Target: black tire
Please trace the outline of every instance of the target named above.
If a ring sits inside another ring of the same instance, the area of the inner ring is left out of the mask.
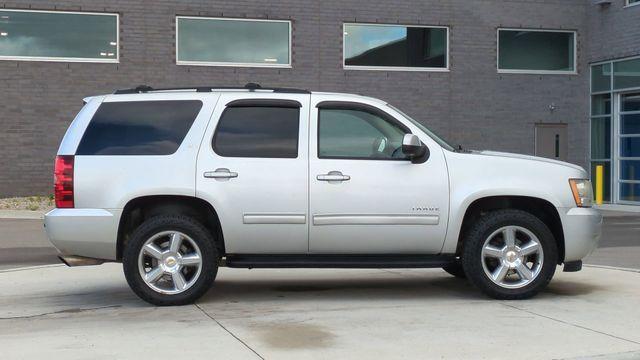
[[[556,242],[553,235],[547,226],[535,216],[527,212],[513,209],[491,211],[477,220],[470,228],[464,238],[462,260],[463,267],[469,281],[487,295],[495,299],[508,300],[517,300],[530,298],[547,286],[554,274],[557,265],[558,253]],[[482,249],[487,238],[495,231],[505,226],[517,226],[527,229],[537,237],[543,250],[543,259],[540,271],[533,281],[520,288],[508,288],[495,283],[486,275],[483,266]]]
[[[190,217],[179,215],[160,215],[148,219],[134,231],[123,252],[123,268],[126,279],[131,289],[142,299],[154,305],[163,306],[183,305],[192,303],[206,293],[210,288],[217,274],[219,255],[212,234],[201,224]],[[153,236],[164,231],[178,231],[190,237],[200,250],[202,263],[200,274],[191,287],[180,293],[174,294],[164,294],[153,289],[143,280],[138,267],[139,254],[145,242]]]
[[[442,268],[444,271],[457,278],[464,279],[466,278],[466,273],[465,275],[464,270],[461,261],[457,260],[447,265]]]

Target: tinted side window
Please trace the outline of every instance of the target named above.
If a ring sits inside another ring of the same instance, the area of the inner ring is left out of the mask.
[[[155,101],[111,102],[101,104],[87,128],[77,150],[77,155],[168,155],[174,153],[178,148],[192,125],[202,106],[202,102],[197,100],[182,100],[178,101]]]
[[[296,158],[298,153],[299,115],[299,108],[251,106],[249,107],[230,107],[225,110],[219,121],[213,141],[213,149],[218,155],[228,157],[282,158]]]
[[[340,109],[321,108],[319,115],[318,157],[323,158],[368,159],[384,160],[391,159],[406,159],[401,150],[403,136],[409,132],[397,124],[390,122],[379,116],[365,111],[353,109]]]

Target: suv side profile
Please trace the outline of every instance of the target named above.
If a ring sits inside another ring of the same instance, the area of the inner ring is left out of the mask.
[[[264,88],[252,83],[242,88],[153,89],[145,86],[85,99],[85,104],[64,135],[55,162],[55,209],[45,215],[46,232],[66,265],[94,265],[109,261],[122,262],[125,276],[132,290],[141,298],[155,305],[179,305],[195,301],[211,287],[219,266],[238,268],[440,268],[458,277],[465,277],[488,296],[499,299],[523,299],[533,296],[549,283],[558,265],[564,264],[564,271],[580,271],[582,259],[597,247],[603,218],[591,205],[591,184],[580,166],[536,157],[486,151],[466,151],[454,148],[418,122],[383,101],[363,96],[279,88]]]

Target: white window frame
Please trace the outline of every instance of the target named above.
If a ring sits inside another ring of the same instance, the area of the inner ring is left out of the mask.
[[[634,6],[639,5],[640,5],[640,1],[634,2],[636,3],[631,3],[630,0],[625,0],[625,6],[624,6],[625,8]]]
[[[351,22],[349,23],[343,23],[342,30],[342,64],[344,70],[362,70],[385,71],[407,71],[430,72],[450,72],[450,26],[418,25],[394,24],[367,23],[359,22]],[[410,67],[388,66],[368,66],[346,65],[346,57],[345,59],[346,49],[345,34],[347,25],[381,26],[394,27],[404,27],[446,29],[446,67]]]
[[[12,56],[4,55],[0,56],[0,60],[19,61],[31,61],[54,62],[67,62],[90,63],[119,63],[120,49],[120,22],[119,13],[95,12],[60,11],[56,10],[43,10],[21,9],[10,9],[0,8],[0,11],[13,12],[38,13],[61,14],[93,15],[104,16],[115,16],[116,20],[116,33],[115,58],[89,58],[67,57],[16,56]]]
[[[267,68],[292,68],[292,20],[261,19],[241,18],[219,17],[184,16],[176,16],[175,19],[176,28],[175,45],[175,59],[177,65],[198,66],[209,66],[232,67],[244,67]],[[179,60],[179,19],[215,20],[232,21],[241,21],[287,23],[289,28],[288,35],[288,63],[284,64],[256,63],[228,62],[199,61],[183,60]]]
[[[511,74],[534,74],[541,75],[539,74],[558,75],[578,75],[577,67],[578,69],[577,56],[578,55],[577,48],[577,31],[575,30],[538,29],[530,28],[517,28],[499,27],[496,31],[496,68],[498,73]],[[500,51],[500,31],[519,31],[540,32],[569,33],[573,34],[573,71],[551,70],[537,70],[515,69],[502,69],[499,67]]]

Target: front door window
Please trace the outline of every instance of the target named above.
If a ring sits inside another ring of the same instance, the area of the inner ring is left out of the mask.
[[[406,159],[401,150],[403,137],[409,131],[398,124],[390,122],[375,114],[357,109],[337,109],[325,108],[319,110],[319,137],[318,150],[319,158],[381,160]]]

